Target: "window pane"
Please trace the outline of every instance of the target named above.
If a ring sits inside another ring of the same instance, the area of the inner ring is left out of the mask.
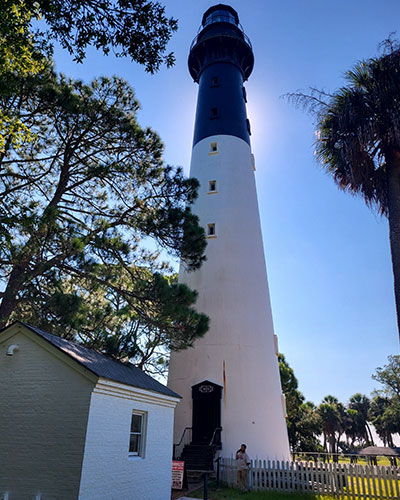
[[[140,433],[141,432],[142,420],[142,415],[132,414],[131,428],[131,432],[136,432]]]
[[[129,452],[134,453],[140,453],[140,444],[141,436],[136,434],[131,434],[130,439],[130,441]]]

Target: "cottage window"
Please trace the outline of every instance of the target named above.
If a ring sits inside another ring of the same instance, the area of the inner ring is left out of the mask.
[[[146,415],[145,413],[133,411],[131,419],[130,439],[129,450],[129,455],[134,456],[144,456],[145,446],[146,422]]]
[[[212,180],[210,181],[209,182],[209,188],[208,192],[211,193],[213,193],[217,191],[216,188],[216,180]]]

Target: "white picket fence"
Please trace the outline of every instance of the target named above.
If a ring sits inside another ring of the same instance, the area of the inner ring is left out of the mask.
[[[308,492],[317,495],[330,495],[340,499],[351,500],[375,500],[400,499],[400,467],[351,464],[340,463],[280,462],[261,460],[253,460],[249,472],[249,488],[253,490],[279,490],[289,492]],[[220,458],[220,480],[232,488],[237,486],[237,478],[236,461],[232,458]]]

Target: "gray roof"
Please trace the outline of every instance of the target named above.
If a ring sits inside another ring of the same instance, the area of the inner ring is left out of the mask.
[[[99,377],[105,378],[131,386],[155,392],[169,396],[181,398],[180,396],[150,376],[145,373],[140,369],[129,363],[125,364],[106,355],[73,342],[54,335],[29,325],[20,321],[16,321],[20,324],[24,326],[47,341]]]

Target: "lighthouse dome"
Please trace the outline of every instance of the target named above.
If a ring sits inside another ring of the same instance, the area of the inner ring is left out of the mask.
[[[202,24],[198,33],[191,44],[188,63],[190,73],[195,82],[199,82],[201,74],[206,67],[218,61],[233,64],[240,70],[244,81],[248,79],[252,71],[254,64],[254,56],[250,40],[244,32],[239,22],[239,18],[237,13],[232,7],[222,4],[217,4],[206,11],[202,20]]]

